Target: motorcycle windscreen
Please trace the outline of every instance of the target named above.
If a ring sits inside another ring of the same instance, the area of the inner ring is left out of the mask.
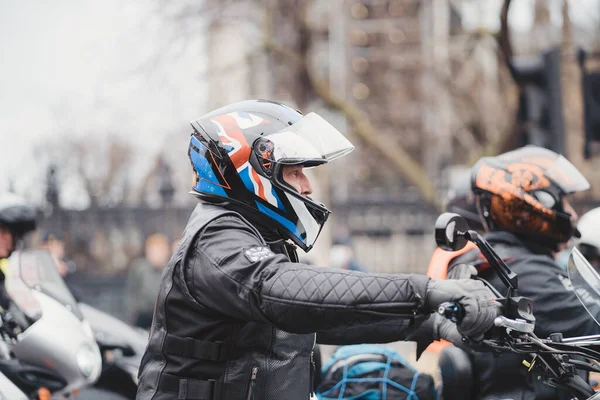
[[[575,246],[570,255],[567,269],[570,282],[576,295],[586,310],[596,323],[600,325],[600,274],[589,262]]]
[[[13,274],[13,279],[21,280],[28,288],[39,291],[53,298],[71,311],[78,319],[83,320],[83,315],[79,309],[76,301],[60,275],[56,264],[50,253],[46,250],[36,249],[30,249],[17,252],[10,258],[11,270]]]

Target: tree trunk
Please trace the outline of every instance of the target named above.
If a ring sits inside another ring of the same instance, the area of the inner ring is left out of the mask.
[[[565,150],[566,156],[586,177],[590,182],[594,181],[593,175],[599,176],[593,170],[592,163],[586,162],[583,157],[583,145],[584,141],[583,122],[583,106],[581,82],[581,74],[576,57],[576,49],[572,39],[572,28],[569,16],[569,10],[568,1],[564,0],[562,9],[563,23],[561,39],[561,87],[564,118],[565,138]],[[583,197],[591,195],[595,189],[594,184],[588,193],[578,195],[577,197]]]

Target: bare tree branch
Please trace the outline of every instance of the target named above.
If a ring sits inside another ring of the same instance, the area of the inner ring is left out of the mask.
[[[381,135],[375,130],[368,117],[359,109],[351,103],[335,95],[331,90],[328,84],[316,78],[314,72],[310,72],[309,74],[314,89],[328,106],[342,113],[352,125],[356,134],[366,143],[370,146],[378,150],[391,161],[393,165],[397,167],[401,174],[420,191],[424,201],[435,206],[439,206],[439,197],[436,189],[423,167],[413,159],[411,155],[403,148],[390,141],[382,140]]]
[[[102,180],[100,186],[100,193],[109,193],[115,184],[115,183],[127,165],[127,160],[130,159],[131,153],[131,148],[117,141],[113,141],[109,145],[107,157],[108,165],[105,176]]]
[[[510,40],[510,35],[508,21],[508,13],[511,1],[512,0],[504,0],[500,15],[501,26],[499,35],[498,40],[501,51],[507,64],[511,60],[513,55],[512,46]]]
[[[342,113],[353,127],[355,132],[365,143],[381,152],[398,170],[410,183],[417,187],[424,201],[435,206],[440,206],[437,190],[424,169],[404,148],[387,140],[383,140],[381,136],[371,123],[367,115],[352,103],[334,94],[327,82],[318,78],[306,57],[307,48],[304,57],[278,45],[270,29],[271,26],[269,22],[271,11],[267,9],[267,20],[263,34],[264,45],[266,50],[280,57],[301,70],[307,73],[312,89],[323,101],[329,107]],[[307,31],[311,30],[304,14],[300,19],[302,28]],[[305,4],[303,12],[307,9]]]
[[[373,125],[364,111],[352,102],[336,94],[324,77],[320,76],[309,61],[312,50],[313,39],[322,33],[306,19],[307,8],[312,4],[311,0],[278,1],[272,0],[230,0],[225,4],[221,2],[210,2],[198,3],[171,15],[176,23],[193,21],[201,13],[205,21],[217,16],[230,20],[240,8],[230,9],[232,4],[251,4],[264,12],[264,19],[254,18],[261,35],[261,50],[288,67],[284,71],[291,79],[287,90],[298,106],[306,106],[310,100],[321,99],[325,105],[343,114],[366,146],[382,153],[391,163],[397,172],[418,188],[424,200],[432,204],[438,204],[436,189],[424,167],[400,144],[391,145]],[[451,131],[456,133],[461,147],[465,147],[467,160],[473,160],[485,155],[498,152],[505,144],[507,135],[501,135],[507,118],[491,116],[490,107],[502,107],[498,114],[507,115],[503,110],[509,108],[504,87],[491,97],[493,104],[483,103],[478,95],[483,84],[480,71],[470,52],[465,59],[464,53],[459,57],[452,58],[452,62],[464,65],[464,82],[458,87],[456,80],[444,77],[440,84],[449,89],[453,99],[453,118]],[[511,0],[505,0],[501,14],[502,28],[497,41],[506,61],[513,57],[508,32],[508,10]],[[459,47],[460,52],[464,48],[474,50],[482,40],[482,35],[470,35]],[[275,37],[273,28],[274,20],[277,25],[286,27],[295,34]],[[482,51],[490,51],[485,47]]]
[[[151,181],[155,176],[159,166],[160,165],[161,155],[155,155],[152,166],[147,172],[141,180],[136,192],[134,196],[135,202],[139,204],[143,204],[148,195],[148,190],[151,185]]]

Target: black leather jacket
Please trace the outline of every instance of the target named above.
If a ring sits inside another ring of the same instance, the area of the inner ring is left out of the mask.
[[[536,319],[535,335],[545,339],[552,333],[561,332],[566,337],[596,334],[600,333],[600,328],[590,317],[579,301],[571,287],[565,270],[556,264],[549,250],[524,240],[516,235],[506,232],[491,232],[485,237],[495,250],[518,276],[519,289],[518,294],[532,299],[534,315]],[[506,353],[498,358],[488,353],[476,353],[471,356],[476,385],[475,389],[476,399],[512,399],[517,400],[566,399],[571,398],[538,382],[535,376],[529,373],[522,363],[524,356]],[[506,294],[506,288],[497,276],[492,270],[485,270],[478,275],[487,280],[502,294]]]
[[[332,344],[396,341],[403,339],[419,325],[428,278],[422,276],[372,274],[315,267],[291,262],[281,245],[268,246],[259,231],[238,214],[219,206],[199,203],[188,222],[181,244],[164,271],[160,291],[155,308],[149,343],[141,364],[137,399],[145,400],[184,399],[226,399],[307,400],[311,389],[311,358],[315,341]]]

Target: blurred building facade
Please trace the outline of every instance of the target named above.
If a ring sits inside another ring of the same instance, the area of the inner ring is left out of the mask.
[[[423,167],[423,178],[431,181],[442,196],[457,165],[469,165],[474,161],[470,155],[481,151],[482,143],[498,141],[513,118],[518,94],[505,92],[507,76],[499,61],[496,41],[492,36],[462,31],[459,0],[314,0],[305,17],[310,21],[310,38],[298,33],[300,14],[292,7],[302,1],[257,0],[240,2],[222,18],[212,19],[206,32],[208,70],[205,76],[209,91],[205,112],[232,102],[252,98],[269,98],[319,113],[348,135],[357,148],[353,154],[311,172],[316,183],[315,197],[329,206],[334,212],[309,260],[321,265],[327,262],[329,246],[333,240],[351,238],[357,262],[374,272],[425,272],[433,247],[433,224],[440,210],[424,202],[418,191],[380,151],[370,146],[354,131],[341,112],[329,107],[315,92],[305,72],[293,57],[309,45],[307,59],[317,76],[325,81],[337,96],[355,105],[368,116],[381,142],[401,146]],[[188,158],[180,156],[187,148],[186,120],[174,132],[160,156],[152,161],[154,166],[141,181],[142,190],[133,202],[120,204],[105,203],[80,211],[61,209],[59,184],[54,173],[48,173],[48,215],[40,230],[51,228],[67,233],[67,253],[83,274],[79,282],[89,302],[116,315],[121,313],[123,276],[130,261],[141,253],[143,240],[149,233],[160,231],[174,241],[178,238],[195,203],[193,196],[185,195],[191,179]],[[582,212],[598,204],[591,198],[575,207]],[[279,49],[270,48],[273,37]],[[525,53],[528,47],[517,47]]]
[[[342,77],[335,84],[342,89],[344,97],[352,101],[367,114],[381,140],[401,146],[423,166],[428,179],[436,179],[442,162],[449,156],[450,146],[442,144],[449,139],[448,106],[449,96],[444,87],[435,88],[435,77],[439,71],[448,71],[448,48],[451,7],[447,1],[393,1],[342,1],[343,17],[335,21],[331,31],[332,47],[344,49],[343,63],[331,64],[332,76]],[[333,187],[333,196],[336,212],[336,234],[352,236],[357,258],[372,269],[384,272],[424,272],[433,245],[431,230],[435,217],[435,210],[424,205],[415,189],[402,178],[398,170],[375,149],[359,145],[353,159],[343,160],[335,167],[342,183]]]
[[[332,0],[312,2],[306,16],[311,26],[309,63],[316,74],[325,79],[337,95],[353,103],[365,112],[379,135],[378,140],[402,146],[425,169],[423,179],[429,179],[441,191],[446,189],[445,168],[465,161],[463,147],[471,146],[467,125],[469,116],[457,115],[449,83],[456,78],[467,80],[475,74],[492,87],[498,82],[498,64],[495,41],[488,37],[475,40],[461,29],[460,2],[447,0]],[[208,109],[246,98],[267,97],[326,114],[358,146],[354,153],[329,165],[327,177],[317,176],[320,185],[328,189],[323,194],[334,213],[327,238],[320,239],[328,243],[332,237],[353,237],[358,260],[372,270],[386,272],[424,272],[433,247],[432,232],[437,210],[422,201],[416,188],[408,183],[397,168],[376,150],[366,145],[351,130],[342,115],[325,111],[322,100],[310,96],[310,81],[292,64],[283,62],[281,57],[266,57],[260,24],[233,17],[220,19],[211,25],[208,35],[210,89]],[[287,4],[273,7],[270,30],[280,47],[296,52],[302,39],[295,23]],[[465,57],[473,59],[472,65],[464,66]],[[490,118],[483,123],[491,126],[497,121]],[[265,17],[255,8],[257,18]],[[463,135],[457,143],[456,131]],[[251,2],[245,2],[245,7],[252,7]]]

